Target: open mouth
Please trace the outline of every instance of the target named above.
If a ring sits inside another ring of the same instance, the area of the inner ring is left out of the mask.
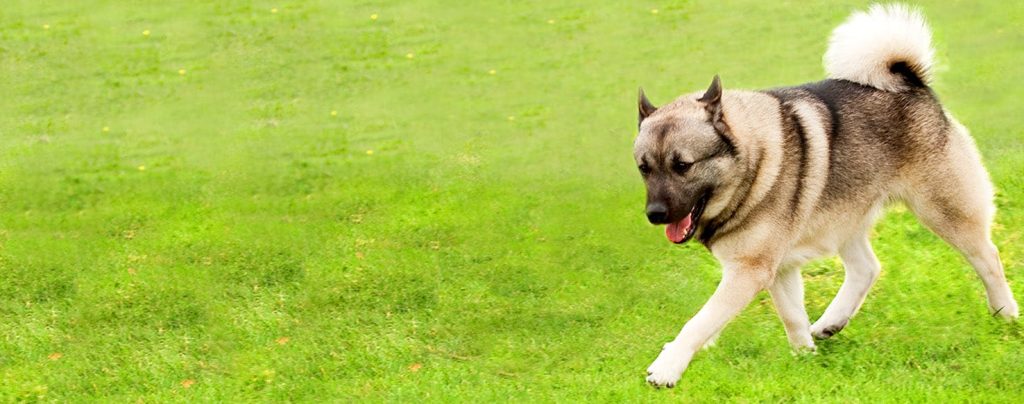
[[[669,240],[676,244],[684,243],[692,238],[696,231],[698,222],[706,204],[708,198],[706,194],[705,196],[698,200],[698,201],[687,215],[678,221],[668,224],[666,228],[666,235]]]

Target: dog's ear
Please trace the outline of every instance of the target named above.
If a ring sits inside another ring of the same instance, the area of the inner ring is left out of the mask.
[[[728,126],[724,121],[723,115],[722,100],[723,90],[719,76],[715,75],[711,84],[703,96],[697,101],[703,103],[710,116],[712,125],[722,138],[730,147],[734,147],[734,140]]]
[[[720,79],[718,75],[715,75],[711,84],[702,97],[697,100],[704,104],[706,109],[711,117],[711,123],[718,128],[722,121],[722,87]]]
[[[654,113],[657,109],[646,97],[642,88],[640,88],[638,95],[638,108],[639,112],[638,127],[642,121]]]
[[[711,84],[704,94],[698,101],[704,103],[711,112],[711,108],[716,108],[720,109],[722,92],[722,88],[720,79],[718,75],[715,75]]]

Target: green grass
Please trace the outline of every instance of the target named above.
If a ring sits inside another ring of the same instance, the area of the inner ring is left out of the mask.
[[[657,104],[704,87],[719,72],[726,88],[762,88],[821,79],[820,61],[829,31],[863,2],[587,2],[291,1],[102,2],[13,0],[0,7],[0,401],[322,401],[720,401],[1019,401],[1024,387],[1024,332],[987,315],[982,286],[961,257],[917,224],[905,210],[895,209],[876,228],[875,245],[884,273],[858,317],[836,338],[820,343],[818,356],[793,357],[766,293],[725,330],[716,348],[699,354],[675,390],[653,390],[642,380],[648,364],[711,293],[720,275],[717,263],[700,245],[673,246],[642,217],[643,187],[631,159],[636,88],[642,84]],[[1024,8],[1010,2],[929,2],[921,5],[933,25],[941,63],[935,88],[947,106],[972,130],[999,189],[996,239],[1016,295],[1024,296],[1024,146],[1020,108],[1024,93]],[[805,268],[808,312],[819,316],[843,279],[839,262],[825,259]]]

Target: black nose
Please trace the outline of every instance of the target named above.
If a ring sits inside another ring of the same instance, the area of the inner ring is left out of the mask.
[[[668,211],[667,207],[664,203],[658,202],[652,202],[647,205],[646,212],[647,216],[649,220],[652,224],[663,224],[667,223],[668,215]]]

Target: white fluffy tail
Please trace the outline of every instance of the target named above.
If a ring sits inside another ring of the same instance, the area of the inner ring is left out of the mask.
[[[886,91],[898,92],[909,88],[926,86],[931,80],[931,72],[934,51],[931,46],[931,33],[923,17],[918,11],[901,4],[880,5],[875,3],[867,12],[856,12],[833,31],[824,58],[825,69],[829,78],[849,80]]]

